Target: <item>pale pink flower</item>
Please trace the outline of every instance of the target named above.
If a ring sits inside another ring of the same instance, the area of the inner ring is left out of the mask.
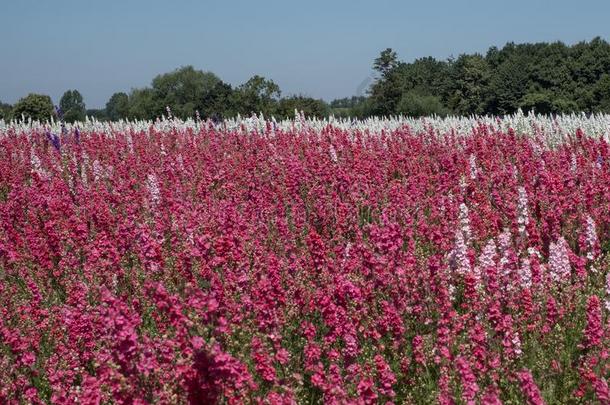
[[[551,242],[549,249],[549,271],[552,280],[556,282],[562,281],[570,277],[571,271],[569,256],[569,248],[564,238],[560,237],[556,242]]]

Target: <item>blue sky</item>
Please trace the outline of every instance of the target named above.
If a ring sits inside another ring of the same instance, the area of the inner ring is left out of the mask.
[[[570,44],[598,36],[610,41],[610,1],[521,1],[499,2],[475,0],[449,1],[331,0],[289,1],[199,1],[115,0],[97,1],[75,0],[2,0],[0,7],[0,101],[13,102],[30,92],[50,94],[56,104],[64,90],[76,88],[83,94],[88,107],[102,107],[114,92],[148,85],[155,75],[189,64],[199,69],[212,71],[225,81],[237,86],[256,73],[277,81],[285,95],[299,93],[328,100],[356,94],[370,75],[373,59],[386,47],[394,48],[405,61],[429,55],[443,59],[463,53],[484,52],[492,45],[501,46],[508,42],[563,41]]]

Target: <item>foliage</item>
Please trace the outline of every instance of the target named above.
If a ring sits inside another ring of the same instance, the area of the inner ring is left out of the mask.
[[[267,117],[275,116],[279,118],[292,117],[294,109],[303,110],[307,115],[319,117],[327,116],[363,118],[374,116],[388,117],[404,114],[416,117],[431,114],[468,116],[473,115],[509,115],[521,110],[546,114],[610,112],[610,44],[599,37],[569,46],[561,42],[517,44],[510,42],[501,48],[490,47],[485,54],[464,54],[444,60],[427,57],[418,58],[411,62],[400,61],[396,52],[388,47],[372,62],[376,77],[366,96],[354,96],[334,100],[329,103],[300,95],[281,98],[281,88],[271,79],[256,75],[234,88],[214,74],[187,66],[156,76],[149,86],[113,94],[106,104],[105,111],[95,111],[96,118],[114,120],[126,119],[153,120],[168,114],[168,106],[173,117],[183,119],[199,117],[217,122],[223,119],[262,113]],[[83,120],[85,112],[85,106],[77,90],[66,91],[64,112],[67,121]],[[50,115],[44,108],[34,115],[46,120]],[[0,109],[1,116],[8,117],[5,106]]]
[[[435,115],[443,116],[448,114],[448,109],[444,107],[439,97],[430,95],[421,95],[417,92],[411,90],[410,92],[404,93],[397,107],[397,112],[404,115],[416,117]]]
[[[86,113],[86,109],[84,101],[82,96],[78,90],[67,90],[62,96],[60,100],[60,107],[63,113],[63,120],[71,123],[77,121],[84,121]]]
[[[11,114],[13,119],[20,120],[23,118],[26,120],[30,119],[37,120],[42,122],[47,121],[54,115],[54,107],[50,96],[32,93],[27,96],[19,100],[14,106]]]
[[[126,119],[129,115],[129,97],[126,93],[122,92],[114,93],[106,104],[105,109],[105,114],[107,118],[113,121],[117,121],[121,119]]]
[[[13,108],[10,104],[4,103],[0,101],[0,119],[3,119],[7,121],[11,118],[11,111]]]
[[[328,116],[330,111],[328,104],[321,100],[299,95],[300,96],[294,96],[281,99],[278,104],[276,115],[282,118],[294,117],[295,110],[303,113],[308,117],[317,117],[319,118]]]
[[[270,116],[275,112],[281,92],[279,87],[276,83],[261,76],[255,75],[242,85],[238,86],[234,94],[234,100],[240,114],[247,116],[257,113],[262,113],[266,116]]]
[[[375,105],[374,114],[391,115],[401,112],[400,100],[404,97],[411,100],[414,94],[436,97],[447,113],[461,115],[484,114],[511,114],[520,109],[549,114],[569,113],[575,111],[589,112],[608,111],[609,92],[607,75],[610,70],[610,44],[599,37],[590,41],[568,46],[560,42],[550,43],[519,44],[509,43],[502,48],[491,47],[485,56],[477,54],[464,54],[455,59],[440,61],[430,57],[418,59],[411,63],[400,62],[391,48],[384,50],[372,66],[382,74],[370,88],[370,97]]]
[[[217,86],[221,81],[215,74],[194,69],[192,66],[186,66],[169,73],[156,76],[152,81],[151,94],[154,105],[152,112],[154,116],[160,116],[166,113],[166,107],[170,107],[173,115],[179,118],[184,118],[195,117],[196,111],[205,112],[206,101],[215,97],[213,93],[219,89]]]
[[[155,101],[155,92],[150,88],[144,88],[142,89],[136,89],[132,90],[129,96],[129,107],[128,118],[133,119],[151,119],[158,116],[153,112],[158,110],[159,103]]]
[[[109,119],[107,115],[106,109],[87,109],[86,112],[86,116],[92,118],[93,118],[99,121],[105,121]]]

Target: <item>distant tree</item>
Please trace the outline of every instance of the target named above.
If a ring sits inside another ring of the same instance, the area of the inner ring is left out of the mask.
[[[431,57],[421,58],[409,63],[399,61],[391,49],[383,50],[372,66],[381,74],[370,88],[369,105],[368,114],[388,115],[410,111],[421,111],[422,104],[441,106],[449,113],[460,115],[483,114],[511,114],[520,108],[548,114],[576,111],[590,112],[597,111],[609,111],[610,106],[605,75],[610,75],[610,44],[599,38],[569,46],[560,42],[525,44],[508,43],[502,48],[490,47],[485,56],[477,54],[465,54],[455,59],[438,61]],[[332,109],[342,115],[354,112],[337,106]]]
[[[279,87],[276,83],[261,76],[255,75],[246,82],[238,87],[234,93],[234,99],[239,113],[245,115],[249,115],[253,113],[262,113],[267,116],[271,115],[275,112],[281,92]]]
[[[84,121],[86,113],[86,109],[84,101],[82,96],[78,90],[67,90],[62,96],[60,100],[60,107],[63,113],[63,119],[67,122]]]
[[[390,48],[387,48],[381,52],[379,57],[375,59],[373,66],[374,69],[379,72],[382,76],[386,76],[390,72],[398,65],[397,53]]]
[[[218,85],[222,82],[215,74],[194,69],[192,66],[186,66],[171,72],[156,76],[152,82],[152,98],[154,107],[152,112],[154,116],[159,116],[166,113],[166,106],[170,107],[174,116],[181,118],[193,118],[198,109],[201,113],[205,114],[208,107],[208,103],[213,103],[215,96],[214,91],[223,90]]]
[[[553,103],[553,95],[549,92],[542,92],[533,92],[526,94],[523,98],[520,103],[520,107],[523,111],[527,112],[532,111],[538,114],[548,114],[555,113],[555,107]]]
[[[396,113],[397,106],[404,91],[404,83],[402,70],[405,65],[400,65],[392,70],[387,72],[371,86],[369,92],[373,106],[372,113],[376,115],[385,116],[392,115]]]
[[[421,95],[414,91],[411,91],[403,95],[398,105],[397,110],[398,113],[408,116],[418,117],[423,116],[436,115],[443,116],[448,114],[448,110],[442,103],[439,97],[430,95]]]
[[[12,107],[10,104],[4,103],[0,101],[0,119],[7,121],[10,120]]]
[[[370,97],[362,96],[354,96],[349,98],[337,99],[330,102],[330,113],[337,117],[352,117],[363,118],[372,114],[373,104]]]
[[[329,106],[332,108],[352,108],[357,105],[365,101],[367,97],[363,96],[351,96],[353,97],[348,97],[337,99],[331,101]]]
[[[600,112],[610,113],[610,74],[603,74],[599,80],[595,85],[593,91],[594,100],[595,106],[595,111]]]
[[[374,60],[373,67],[380,75],[370,88],[369,93],[372,100],[372,114],[386,116],[391,115],[396,113],[396,108],[404,89],[404,76],[403,71],[405,64],[397,60],[397,54],[390,47],[381,52],[379,57]]]
[[[553,110],[559,113],[572,113],[580,111],[578,105],[576,101],[567,97],[558,97],[553,100]]]
[[[132,90],[129,96],[129,105],[128,118],[133,119],[152,119],[161,115],[156,115],[157,104],[154,97],[154,91],[150,88],[145,88],[141,89],[136,89]]]
[[[27,96],[19,100],[14,106],[11,114],[14,119],[21,120],[22,118],[36,120],[43,122],[49,120],[54,114],[54,107],[51,99],[48,95],[44,95],[31,93]]]
[[[106,109],[87,109],[86,112],[86,116],[97,119],[97,120],[101,121],[105,121],[109,119],[106,113]]]
[[[217,119],[234,116],[237,114],[237,109],[233,95],[233,90],[231,85],[219,80],[210,91],[206,93],[202,100],[198,110],[201,118],[206,119],[206,118]]]
[[[451,73],[451,80],[449,106],[453,111],[460,115],[479,114],[485,114],[488,91],[488,86],[490,78],[490,70],[487,62],[484,57],[478,54],[472,55],[462,55],[452,64]]]
[[[521,106],[521,101],[528,90],[528,76],[525,67],[526,60],[521,57],[511,56],[496,68],[490,81],[488,94],[490,97],[488,111],[495,114],[511,114],[517,111]]]
[[[330,112],[329,105],[323,100],[299,95],[281,99],[277,111],[277,115],[285,118],[294,117],[295,110],[302,112],[308,117],[315,117],[320,118],[328,116]]]
[[[105,113],[106,116],[109,120],[114,121],[127,118],[129,114],[129,97],[126,93],[122,92],[117,92],[112,95],[109,100],[106,104]]]
[[[376,108],[374,101],[369,97],[356,104],[349,110],[347,116],[362,119],[373,115]]]

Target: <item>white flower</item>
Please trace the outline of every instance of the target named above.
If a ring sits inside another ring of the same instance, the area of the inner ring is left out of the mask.
[[[585,239],[587,247],[587,258],[590,260],[595,260],[597,255],[596,248],[598,244],[598,239],[596,231],[596,226],[595,222],[589,214],[586,219],[585,235]]]
[[[154,207],[159,204],[161,198],[160,191],[157,179],[158,178],[152,173],[147,176],[147,186],[150,197],[151,205]]]
[[[470,221],[469,216],[469,212],[468,207],[463,202],[460,206],[459,219],[460,225],[460,229],[463,235],[464,241],[467,246],[470,243],[472,235],[471,234]]]
[[[526,228],[529,222],[528,200],[526,191],[524,187],[519,187],[518,191],[519,195],[518,200],[518,211],[519,215],[517,220],[518,226],[519,234],[523,237],[527,236],[527,228]]]
[[[43,172],[44,174],[44,169],[42,168],[42,164],[38,156],[32,151],[30,161],[32,168],[32,172],[37,173],[37,174],[42,176]]]
[[[336,163],[337,161],[338,163],[338,158],[336,150],[332,144],[331,144],[329,148],[329,154],[332,161]]]
[[[471,154],[469,158],[470,174],[470,178],[473,180],[477,179],[478,169],[476,161],[476,156],[473,154]]]
[[[605,306],[608,312],[610,312],[610,272],[608,272],[606,278],[606,293]]]
[[[92,168],[94,179],[97,183],[98,182],[104,177],[104,171],[102,166],[100,162],[96,159],[93,163]]]

